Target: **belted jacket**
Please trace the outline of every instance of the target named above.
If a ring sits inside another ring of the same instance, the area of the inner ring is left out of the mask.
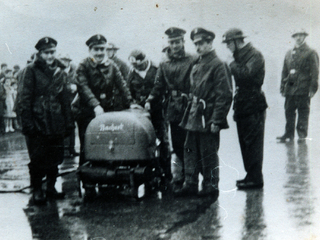
[[[190,88],[190,73],[195,59],[192,55],[188,54],[183,50],[178,54],[172,55],[170,52],[170,48],[167,51],[167,59],[160,63],[155,80],[155,85],[150,94],[148,99],[152,104],[152,101],[157,101],[164,96],[165,102],[164,106],[165,110],[165,116],[168,121],[178,123],[181,121],[187,102],[184,96],[189,94]]]
[[[102,64],[98,64],[92,60],[89,56],[80,63],[77,69],[77,77],[78,91],[80,99],[81,116],[94,117],[94,108],[99,105],[103,108],[105,112],[112,111],[118,111],[124,109],[129,108],[131,99],[131,95],[119,69],[113,61],[107,60]]]
[[[319,57],[316,51],[312,49],[305,43],[298,48],[294,48],[286,53],[282,73],[281,81],[280,92],[286,96],[293,95],[309,95],[309,92],[316,93],[318,86],[319,64]]]
[[[231,72],[234,77],[236,88],[236,92],[234,98],[234,102],[233,106],[234,112],[234,119],[236,120],[240,117],[246,117],[252,114],[257,113],[263,111],[267,108],[267,104],[265,96],[261,88],[263,84],[264,80],[265,72],[265,63],[263,55],[257,50],[249,43],[242,48],[234,53],[234,61],[230,64]]]
[[[52,68],[48,67],[44,61],[38,58],[35,62],[27,66],[25,69],[21,79],[22,82],[19,87],[19,103],[18,105],[22,123],[22,131],[25,135],[32,136],[41,135],[39,136],[54,137],[62,137],[74,131],[74,121],[72,115],[66,82],[66,73],[62,70],[66,67],[56,59],[52,66]]]
[[[157,68],[154,64],[150,62],[150,64],[149,68],[146,72],[146,74],[144,78],[137,73],[134,69],[131,69],[128,76],[128,85],[132,98],[135,102],[143,107],[145,107],[144,106],[149,95],[154,86],[155,82],[155,78],[157,73]],[[154,102],[153,106],[152,107],[152,111],[161,109],[162,107],[161,106],[162,102],[160,99],[158,102]]]
[[[214,50],[204,56],[200,56],[193,66],[190,77],[191,79],[191,90],[189,96],[189,102],[180,125],[183,128],[190,131],[209,132],[212,124],[213,123],[223,129],[228,128],[227,117],[228,112],[229,112],[232,100],[232,89],[231,74],[227,65],[218,58]]]

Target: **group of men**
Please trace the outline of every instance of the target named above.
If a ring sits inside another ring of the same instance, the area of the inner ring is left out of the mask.
[[[84,137],[86,129],[91,120],[105,112],[116,111],[128,108],[134,104],[138,104],[150,112],[151,119],[161,144],[160,162],[164,177],[170,185],[175,196],[180,197],[193,195],[217,197],[219,193],[219,159],[218,154],[220,138],[220,130],[228,128],[227,116],[233,99],[234,116],[237,126],[239,141],[245,169],[247,173],[246,177],[236,183],[237,189],[262,188],[264,183],[262,172],[264,131],[267,104],[265,96],[261,89],[265,74],[265,62],[262,54],[249,43],[244,42],[245,37],[240,29],[234,28],[227,31],[223,36],[222,41],[233,54],[233,60],[229,65],[220,60],[213,48],[214,32],[201,28],[192,29],[190,37],[195,46],[198,56],[193,56],[187,53],[184,47],[186,30],[174,27],[165,30],[169,44],[164,50],[166,58],[157,68],[140,49],[132,51],[128,59],[133,67],[129,72],[114,58],[115,53],[106,50],[118,50],[114,45],[108,47],[106,38],[101,33],[91,37],[85,42],[89,49],[89,56],[80,63],[75,72],[73,92],[77,92],[77,96],[73,101],[69,97],[65,71],[66,65],[55,59],[57,41],[49,37],[41,38],[35,47],[38,51],[36,60],[24,69],[19,88],[19,109],[21,113],[23,132],[26,137],[30,159],[29,167],[34,203],[43,204],[47,198],[62,198],[64,193],[58,193],[54,187],[59,164],[63,161],[63,138],[74,133],[74,118],[78,125],[80,141],[80,165],[85,164],[84,147]],[[310,62],[317,59],[316,53],[305,46],[304,39],[307,34],[303,32],[298,32],[293,35],[294,39],[303,38],[302,44],[297,41],[295,52],[287,53],[280,92],[286,94],[286,105],[293,109],[297,104],[300,111],[304,97],[310,100],[309,91],[307,96],[295,98],[290,96],[295,92],[289,90],[290,86],[311,84],[312,96],[317,88],[317,72],[311,68],[318,67],[318,62]],[[176,156],[175,162],[178,170],[174,175],[171,170],[171,154],[168,142],[168,132],[170,132],[171,146]],[[305,115],[304,120],[299,122],[298,132],[300,137],[306,137]],[[280,140],[293,139],[291,122],[286,132]],[[47,193],[42,193],[41,183],[43,176],[47,177]],[[202,187],[198,192],[198,178],[200,172],[203,176]],[[232,75],[236,86],[234,99],[232,85]],[[298,53],[304,56],[303,63],[297,58]],[[288,113],[287,121],[291,121],[293,116]],[[72,114],[71,100],[73,108],[78,110]],[[304,65],[300,70],[299,63]]]

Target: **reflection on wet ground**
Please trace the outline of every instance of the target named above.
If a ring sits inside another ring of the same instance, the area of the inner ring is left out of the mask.
[[[317,158],[320,153],[318,144],[319,136],[313,132],[313,138],[301,143],[294,141],[283,144],[277,143],[274,137],[279,130],[267,124],[266,137],[264,170],[265,186],[263,190],[239,191],[235,189],[235,180],[245,176],[234,124],[230,126],[230,130],[222,133],[222,140],[220,152],[221,169],[220,180],[220,195],[218,199],[181,198],[177,199],[169,193],[160,194],[155,193],[149,198],[134,200],[116,195],[111,192],[106,192],[90,203],[85,202],[79,197],[77,178],[75,172],[59,177],[56,187],[66,192],[66,200],[50,201],[44,206],[39,207],[32,204],[30,192],[0,194],[0,239],[35,239],[39,240],[54,239],[90,240],[97,239],[128,239],[184,240],[207,239],[232,240],[239,239],[245,240],[310,239],[320,239],[320,164]],[[24,138],[19,132],[0,136],[0,191],[16,190],[29,185],[28,164],[29,160]],[[66,158],[59,170],[64,171],[72,171],[78,167],[78,158]]]

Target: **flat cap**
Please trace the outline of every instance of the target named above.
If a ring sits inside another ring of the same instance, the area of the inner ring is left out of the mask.
[[[226,43],[230,41],[232,41],[236,39],[243,39],[247,36],[244,36],[242,30],[241,30],[237,28],[233,28],[229,29],[223,36],[222,35],[223,41],[221,42]]]
[[[14,65],[13,69],[18,70],[20,69],[20,66],[18,65]]]
[[[136,63],[138,64],[144,61],[146,56],[141,50],[133,50],[130,54],[128,60],[129,58],[130,63]]]
[[[35,47],[38,51],[43,50],[48,48],[52,48],[57,46],[57,41],[54,39],[50,37],[44,37],[39,40],[35,46]]]
[[[90,47],[94,45],[106,44],[107,43],[107,39],[102,35],[101,34],[98,34],[94,35],[87,40],[86,43],[87,46]]]
[[[175,27],[172,27],[168,29],[165,32],[165,33],[168,37],[169,40],[173,40],[181,38],[183,38],[183,37],[186,32],[185,30]]]
[[[215,34],[211,31],[209,31],[203,28],[198,27],[198,28],[193,29],[190,35],[191,40],[195,43],[204,40],[213,40],[215,38]]]
[[[305,29],[301,28],[302,29],[298,29],[294,30],[293,35],[292,33],[292,37],[294,37],[299,34],[301,34],[307,36],[308,36],[308,34]]]
[[[106,49],[109,50],[119,50],[118,46],[117,48],[116,45],[113,43],[108,43]]]

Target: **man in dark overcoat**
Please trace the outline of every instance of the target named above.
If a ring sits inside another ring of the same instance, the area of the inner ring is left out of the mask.
[[[297,31],[295,31],[292,37],[295,41],[295,47],[287,52],[285,58],[282,73],[280,91],[285,98],[285,113],[286,121],[285,132],[283,136],[277,137],[281,142],[285,142],[287,140],[293,140],[295,133],[296,110],[298,113],[298,118],[296,127],[299,138],[298,141],[302,141],[308,136],[308,124],[310,109],[310,101],[317,91],[318,87],[319,65],[319,57],[316,51],[312,49],[306,44],[305,39],[308,35],[304,29]]]
[[[261,89],[264,81],[265,71],[265,63],[263,55],[249,43],[244,42],[245,37],[240,29],[232,28],[223,35],[223,43],[226,43],[227,47],[233,54],[234,61],[230,62],[230,69],[235,81],[236,89],[234,100],[234,120],[236,121],[239,141],[244,165],[245,169],[247,173],[245,179],[237,181],[236,185],[238,189],[255,188],[262,188],[264,183],[262,171],[264,140],[264,129],[267,105],[264,93]]]
[[[194,62],[194,57],[184,51],[184,34],[187,32],[181,28],[171,27],[164,32],[168,37],[168,48],[166,48],[166,58],[159,66],[155,81],[155,85],[150,94],[147,100],[146,109],[150,109],[153,101],[159,101],[160,98],[165,98],[165,104],[164,108],[166,120],[169,122],[171,135],[172,148],[177,157],[175,160],[175,167],[176,171],[174,171],[172,184],[174,189],[181,188],[184,181],[184,164],[183,160],[184,144],[186,133],[186,131],[179,126],[181,120],[186,107],[187,99],[190,89],[190,74],[193,62]]]
[[[69,135],[74,129],[74,121],[72,115],[66,84],[66,75],[64,71],[64,65],[55,58],[57,41],[49,37],[44,37],[38,41],[35,47],[38,51],[36,60],[25,68],[24,73],[21,79],[22,82],[19,89],[19,102],[18,106],[22,122],[22,131],[25,136],[27,144],[30,159],[29,168],[31,184],[33,188],[33,199],[35,204],[43,204],[49,198],[59,199],[64,197],[64,193],[58,193],[55,188],[56,179],[58,172],[58,165],[62,163],[64,152],[64,137]],[[47,181],[46,198],[42,190],[42,178],[46,176]]]
[[[157,71],[157,67],[153,64],[151,60],[147,59],[146,55],[140,50],[135,50],[130,53],[129,57],[129,61],[133,67],[129,73],[127,83],[132,96],[134,103],[138,104],[143,107],[145,106],[146,100],[154,86]],[[154,127],[157,138],[160,140],[160,164],[163,171],[162,173],[164,182],[162,183],[170,182],[172,178],[171,170],[170,153],[168,138],[167,133],[167,126],[166,126],[163,114],[163,102],[161,98],[157,102],[153,102],[150,113],[152,123]]]
[[[199,56],[194,65],[190,75],[191,87],[188,105],[180,125],[183,128],[187,131],[184,153],[185,175],[185,180],[182,189],[174,192],[176,196],[195,195],[217,197],[219,192],[219,159],[218,154],[220,138],[220,130],[228,128],[227,117],[232,101],[232,91],[231,74],[227,66],[218,57],[213,49],[213,41],[215,37],[214,33],[203,28],[195,28],[191,33],[191,39],[195,45]],[[198,179],[200,171],[203,176],[202,189],[198,194]]]

